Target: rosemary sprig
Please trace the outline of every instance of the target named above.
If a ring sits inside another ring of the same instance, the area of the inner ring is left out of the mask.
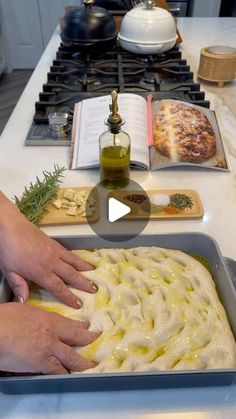
[[[54,165],[54,172],[43,171],[44,178],[41,181],[37,176],[34,185],[31,181],[29,188],[25,187],[24,193],[20,199],[15,196],[15,203],[19,209],[25,216],[28,220],[37,225],[45,211],[47,206],[52,200],[56,198],[58,189],[61,182],[60,178],[63,176],[63,171],[65,171],[65,167],[61,168],[57,165]]]

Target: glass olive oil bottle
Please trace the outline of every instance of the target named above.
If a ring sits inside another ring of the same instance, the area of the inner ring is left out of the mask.
[[[124,187],[129,183],[130,167],[130,138],[128,134],[120,129],[124,122],[118,112],[118,105],[117,101],[118,97],[116,91],[112,91],[111,95],[112,97],[112,103],[110,107],[111,114],[110,114],[106,123],[109,129],[101,135],[99,139],[100,170],[100,178],[103,185],[104,186],[111,189],[118,189]]]

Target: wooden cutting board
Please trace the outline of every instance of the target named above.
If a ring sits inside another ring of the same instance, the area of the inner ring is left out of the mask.
[[[194,219],[202,218],[204,214],[204,211],[198,194],[197,191],[193,190],[185,190],[181,189],[179,190],[163,190],[153,191],[155,190],[148,191],[148,195],[149,197],[160,194],[164,194],[169,196],[175,194],[183,194],[188,196],[191,198],[193,205],[191,209],[189,208],[182,210],[179,211],[181,212],[171,214],[167,212],[164,209],[162,212],[154,213],[156,212],[151,213],[150,218],[153,219],[181,219],[196,218]]]
[[[62,225],[83,224],[87,224],[87,218],[79,214],[75,216],[71,216],[66,214],[68,208],[64,208],[56,209],[51,203],[47,208],[46,212],[42,218],[39,224],[41,226],[51,226]],[[59,188],[56,200],[57,199],[62,199],[65,191],[69,189],[73,189],[77,192],[85,191],[88,193],[92,190],[92,195],[96,201],[94,205],[95,211],[90,217],[88,217],[89,222],[96,222],[99,218],[99,200],[97,191],[91,187],[77,187]]]
[[[147,194],[151,203],[151,197],[155,196],[162,195],[168,196],[176,194],[182,194],[186,195],[191,198],[192,202],[192,208],[187,208],[183,210],[178,210],[172,207],[168,206],[164,206],[155,211],[152,204],[151,207],[150,220],[171,219],[175,220],[178,219],[198,219],[203,217],[204,211],[198,194],[196,190],[181,189],[177,189],[169,190],[163,189],[165,190],[146,190],[146,194]],[[138,191],[113,191],[109,195],[119,200],[126,205],[131,206],[131,213],[122,218],[135,220],[145,218],[147,217],[147,213],[143,212],[141,206],[137,204],[133,204],[124,197],[127,195],[138,194],[142,195],[142,192]]]
[[[154,196],[162,195],[169,196],[175,194],[183,194],[188,196],[191,198],[193,205],[191,209],[189,208],[177,211],[173,208],[169,207],[158,208],[158,211],[153,210],[151,205],[152,211],[150,214],[150,220],[156,220],[167,219],[171,220],[182,219],[198,219],[203,217],[204,213],[202,205],[197,191],[186,189],[164,189],[162,190],[147,190],[146,193],[150,199]],[[57,209],[51,204],[47,207],[47,211],[41,220],[40,225],[41,226],[72,225],[73,224],[87,224],[87,218],[80,215],[70,216],[66,214],[67,210],[63,208]],[[111,191],[107,190],[107,199],[113,197],[118,200],[131,207],[132,212],[121,219],[125,221],[126,219],[133,220],[141,219],[147,217],[147,214],[139,211],[139,205],[133,203],[124,198],[127,195],[137,194],[141,195],[143,193],[139,191],[122,190],[124,191]],[[98,192],[95,188],[93,191],[93,196],[96,201],[95,206],[95,211],[93,215],[88,218],[89,222],[95,222],[99,219],[100,215]],[[91,187],[69,187],[67,188],[60,188],[58,192],[57,198],[61,199],[67,189],[72,189],[78,192],[84,190],[89,193],[92,189]]]

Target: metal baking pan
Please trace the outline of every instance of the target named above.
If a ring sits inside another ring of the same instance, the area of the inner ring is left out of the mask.
[[[174,371],[163,371],[116,373],[89,373],[55,376],[31,375],[0,377],[0,391],[9,394],[23,394],[61,392],[77,392],[88,391],[144,389],[165,388],[230,385],[236,382],[236,368],[232,369],[204,370]],[[174,234],[150,235],[141,235],[130,240],[128,236],[121,242],[114,241],[114,237],[110,236],[110,241],[104,240],[96,236],[82,236],[60,237],[56,238],[60,243],[70,249],[87,248],[116,247],[156,246],[179,249],[190,254],[195,254],[207,259],[215,281],[218,294],[226,310],[235,337],[236,339],[236,318],[235,314],[236,300],[235,262],[230,259],[224,259],[215,240],[207,235],[199,233],[178,233]],[[5,298],[10,296],[9,292],[5,292]]]

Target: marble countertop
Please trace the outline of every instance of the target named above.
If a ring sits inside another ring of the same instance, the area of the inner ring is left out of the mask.
[[[121,418],[198,418],[234,418],[236,414],[236,385],[225,387],[212,388],[153,390],[144,391],[110,392],[42,395],[30,396],[11,396],[0,394],[1,415],[5,418],[37,418],[41,417],[54,418]],[[199,192],[205,212],[203,220],[194,220],[150,222],[143,233],[157,233],[191,231],[205,232],[216,239],[223,254],[236,259],[235,237],[236,225],[236,142],[235,138],[236,126],[236,80],[220,88],[213,83],[201,82],[202,87],[211,103],[211,108],[216,111],[222,135],[231,169],[231,173],[197,170],[164,170],[153,173],[139,172],[132,172],[132,179],[142,184],[143,188],[152,189],[156,188],[171,189],[178,188],[195,189]],[[59,43],[59,31],[57,28],[0,138],[0,188],[9,198],[22,193],[25,186],[44,170],[52,170],[54,163],[68,167],[69,161],[69,150],[64,147],[24,147],[24,141],[34,114],[34,105],[43,84]],[[229,45],[236,48],[236,18],[179,18],[178,27],[184,41],[181,47],[183,58],[187,59],[192,71],[197,74],[200,52],[201,47],[212,45]],[[63,186],[74,185],[95,185],[99,179],[98,170],[91,171],[66,171]],[[88,226],[60,226],[44,228],[45,233],[52,235],[64,235],[93,234]]]

